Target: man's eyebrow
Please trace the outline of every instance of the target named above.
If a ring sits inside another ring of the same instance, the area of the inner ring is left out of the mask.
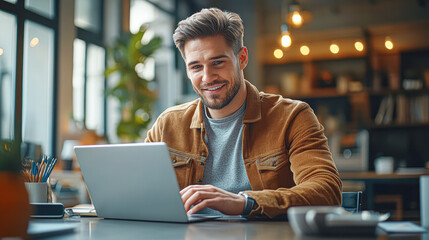
[[[216,56],[209,59],[211,60],[215,60],[227,57],[226,55],[220,55],[218,56]],[[192,61],[188,63],[187,66],[191,66],[191,65],[199,63],[199,61]]]

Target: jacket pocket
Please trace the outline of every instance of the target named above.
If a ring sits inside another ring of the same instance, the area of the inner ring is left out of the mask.
[[[291,187],[294,185],[293,181],[293,177],[290,169],[289,156],[285,150],[281,150],[267,155],[263,157],[256,160],[256,164],[258,171],[260,179],[262,183],[264,189],[276,189],[282,187]]]
[[[172,164],[174,168],[176,175],[180,188],[181,189],[182,189],[190,184],[192,163],[192,157],[188,156],[184,154],[178,153],[170,149],[170,153]]]

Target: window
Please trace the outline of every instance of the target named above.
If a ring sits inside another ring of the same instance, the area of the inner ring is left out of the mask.
[[[141,0],[131,0],[130,9],[130,32],[137,32],[142,24],[146,24],[150,27],[144,37],[148,39],[155,35],[162,37],[162,47],[154,54],[154,60],[147,61],[141,73],[150,79],[154,78],[154,84],[158,88],[159,96],[156,103],[156,114],[159,114],[168,107],[175,105],[179,102],[181,102],[182,94],[181,94],[183,85],[181,84],[179,75],[175,68],[175,47],[172,40],[172,34],[174,30],[174,7],[175,2],[171,0],[153,0],[149,1]]]
[[[75,0],[75,25],[77,29],[77,37],[74,42],[73,86],[73,116],[74,120],[82,123],[87,129],[96,130],[97,134],[104,135],[106,131],[105,102],[105,80],[104,76],[105,66],[105,49],[103,45],[103,31],[102,27],[103,11],[102,11],[104,3],[102,0],[91,1],[81,0]]]
[[[57,52],[56,51],[56,44],[58,29],[58,0],[23,0],[15,1],[11,0],[5,1],[0,0],[0,45],[0,138],[26,142],[41,146],[41,153],[55,156],[55,128],[56,124],[55,115],[54,97]]]
[[[34,12],[51,19],[54,17],[54,1],[52,0],[26,0],[25,3],[25,8],[29,10]]]
[[[16,27],[17,29],[16,18],[14,15],[4,12],[0,10],[0,32],[5,33],[0,35],[0,139],[14,139],[14,128],[15,84],[16,71],[15,67],[16,61]]]
[[[22,125],[22,140],[25,142],[30,142],[42,145],[42,149],[47,153],[52,154],[53,116],[53,73],[54,31],[49,28],[26,20],[24,28],[24,54],[23,77]]]

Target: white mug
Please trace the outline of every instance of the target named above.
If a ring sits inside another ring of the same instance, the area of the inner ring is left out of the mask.
[[[392,157],[380,157],[376,159],[375,160],[375,170],[377,174],[389,174],[393,173],[394,167],[394,158]]]
[[[25,185],[28,192],[29,196],[30,203],[47,203],[48,201],[48,184],[45,182],[26,182]]]

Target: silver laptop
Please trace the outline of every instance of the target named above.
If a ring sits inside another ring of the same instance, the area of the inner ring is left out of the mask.
[[[104,218],[173,222],[190,222],[207,220],[216,218],[218,216],[196,215],[187,215],[182,202],[176,177],[166,143],[134,143],[132,144],[120,144],[77,146],[74,149],[93,204],[98,216]]]

